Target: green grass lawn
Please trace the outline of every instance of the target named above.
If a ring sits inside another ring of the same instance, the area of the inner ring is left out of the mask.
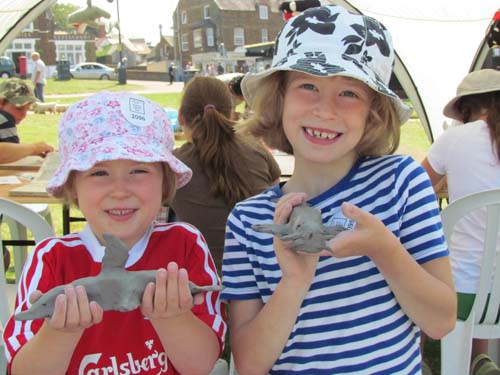
[[[42,140],[57,148],[57,126],[61,116],[56,114],[29,114],[19,126],[19,137],[24,144]],[[142,88],[135,85],[119,85],[114,81],[97,81],[79,80],[61,81],[49,80],[45,94],[70,94],[96,92],[101,90],[118,91],[137,90]],[[401,141],[398,153],[411,154],[417,161],[421,161],[427,152],[430,144],[418,119],[413,118],[402,127]],[[435,375],[440,374],[439,341],[428,340],[425,349],[425,356]],[[181,93],[155,93],[143,95],[156,102],[163,107],[179,108]],[[62,227],[61,206],[56,203],[50,206],[56,234],[62,235]],[[55,99],[58,103],[74,103],[83,97],[68,96]],[[7,275],[9,282],[14,282],[13,268],[12,263]],[[84,224],[78,223],[72,223],[72,230],[76,230]],[[1,232],[8,238],[8,233],[4,225]],[[78,215],[72,208],[72,216]]]
[[[66,81],[60,81],[53,79],[47,79],[47,83],[44,92],[45,95],[64,95],[80,93],[88,93],[102,91],[129,91],[141,89],[143,86],[131,84],[119,85],[117,81],[111,80],[93,80],[73,79]]]

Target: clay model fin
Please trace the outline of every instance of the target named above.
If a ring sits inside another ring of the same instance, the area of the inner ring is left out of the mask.
[[[102,261],[102,270],[117,268],[124,269],[129,254],[128,253],[129,249],[125,246],[121,240],[114,236],[104,232],[103,237],[106,243],[106,247]]]

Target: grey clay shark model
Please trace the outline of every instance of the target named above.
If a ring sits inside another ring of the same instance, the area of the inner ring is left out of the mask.
[[[108,234],[102,235],[107,243],[102,263],[102,269],[99,275],[75,280],[70,284],[76,286],[81,285],[85,287],[89,300],[97,302],[105,311],[112,310],[124,312],[133,310],[141,305],[143,293],[147,284],[151,282],[155,282],[156,270],[132,271],[126,271],[124,267],[128,256],[128,251],[124,244],[117,238]],[[15,315],[15,320],[30,320],[49,317],[53,314],[55,300],[58,295],[64,293],[65,286],[61,285],[52,289],[40,297],[28,310],[20,312]],[[224,288],[220,285],[198,286],[190,281],[189,285],[192,294],[209,291],[219,291]]]
[[[284,225],[270,224],[256,224],[252,225],[253,229],[260,232],[269,233],[278,236],[286,245],[290,249],[301,252],[310,253],[317,253],[323,250],[329,250],[326,246],[326,242],[334,237],[339,233],[348,229],[338,225],[331,227],[324,226],[322,222],[321,211],[304,203],[294,207],[290,216],[288,223]]]

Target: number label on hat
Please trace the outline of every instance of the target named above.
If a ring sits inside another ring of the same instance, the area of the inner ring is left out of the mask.
[[[138,126],[147,126],[152,124],[152,108],[150,104],[146,101],[140,97],[133,97],[130,96],[122,98],[120,101],[121,109],[122,113],[127,120],[131,123]]]

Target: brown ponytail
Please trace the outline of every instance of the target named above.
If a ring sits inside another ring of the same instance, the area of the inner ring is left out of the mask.
[[[250,196],[251,190],[245,175],[244,163],[248,146],[234,130],[234,123],[231,119],[232,107],[231,95],[228,88],[221,80],[211,77],[195,77],[186,84],[179,111],[185,121],[185,126],[190,129],[192,142],[195,147],[200,164],[208,179],[210,192],[213,196],[223,198],[227,205],[232,207],[238,202]]]

